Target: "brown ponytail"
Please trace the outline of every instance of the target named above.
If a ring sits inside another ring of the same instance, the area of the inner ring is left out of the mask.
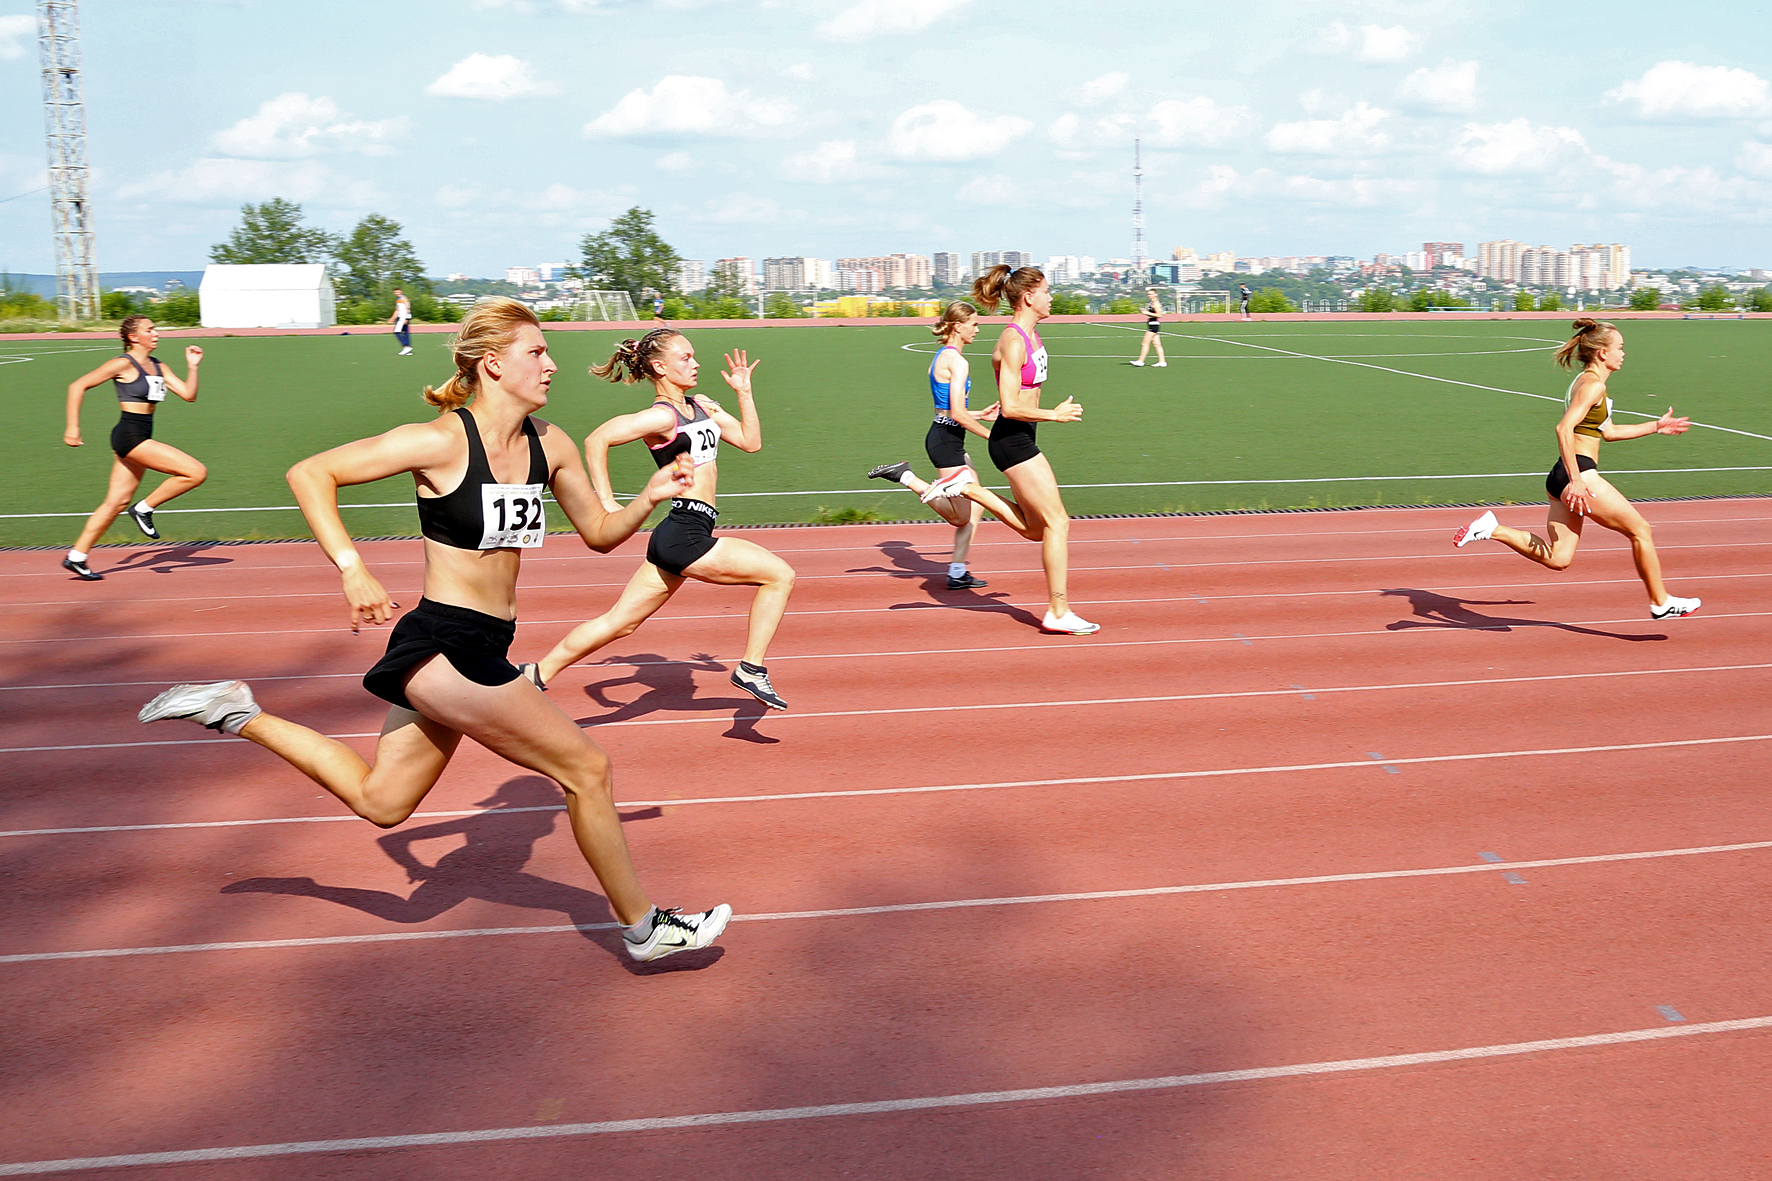
[[[945,340],[961,326],[978,314],[977,308],[969,302],[961,300],[951,302],[944,308],[938,321],[931,329],[933,335]]]
[[[123,347],[126,352],[131,345],[130,335],[144,322],[151,322],[152,317],[144,314],[133,314],[126,317],[120,322],[119,331]]]
[[[999,302],[1006,302],[1012,315],[1024,296],[1038,287],[1045,277],[1039,268],[1030,266],[1014,269],[1000,263],[986,271],[975,280],[971,289],[971,297],[985,312],[994,312]]]
[[[528,306],[516,300],[503,297],[486,297],[476,302],[464,317],[459,331],[450,338],[450,346],[458,371],[439,388],[425,387],[423,396],[427,402],[446,413],[467,404],[477,391],[479,380],[478,364],[483,357],[506,349],[514,342],[521,328],[527,324],[540,328],[539,320]]]
[[[1576,320],[1572,326],[1575,334],[1555,353],[1555,362],[1564,369],[1571,369],[1577,361],[1583,369],[1610,343],[1610,338],[1622,336],[1613,324],[1584,317]]]
[[[660,375],[654,367],[655,360],[671,339],[683,335],[672,328],[656,328],[637,339],[630,338],[622,341],[609,361],[590,368],[591,374],[613,382],[632,383],[642,380],[656,381]]]

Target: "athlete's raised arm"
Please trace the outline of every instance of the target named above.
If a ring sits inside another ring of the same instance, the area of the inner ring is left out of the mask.
[[[621,507],[614,495],[608,465],[608,452],[611,447],[639,440],[649,435],[662,435],[675,431],[677,419],[668,408],[656,405],[636,413],[616,416],[597,427],[585,440],[585,459],[592,489],[608,512],[619,512]]]
[[[652,509],[687,488],[692,480],[693,465],[685,455],[657,471],[638,495],[626,505],[610,508],[595,491],[573,445],[557,427],[536,418],[552,475],[552,488],[556,501],[588,547],[605,554],[633,536],[643,525]]]
[[[170,366],[164,366],[162,375],[167,387],[183,400],[190,403],[197,399],[199,380],[199,366],[203,356],[203,349],[199,346],[186,346],[185,353],[188,375],[185,379],[179,379]]]

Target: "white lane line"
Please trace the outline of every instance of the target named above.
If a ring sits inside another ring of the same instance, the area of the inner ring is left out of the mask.
[[[1105,901],[1248,890],[1454,876],[1478,873],[1502,874],[1521,870],[1772,850],[1772,840],[1722,845],[1506,862],[1209,883],[1129,889],[945,900],[857,907],[734,915],[733,922],[772,922],[835,919],[950,910]],[[615,922],[587,924],[552,924],[501,928],[405,930],[369,934],[77,950],[0,955],[0,964],[56,962],[179,954],[285,949],[289,948],[587,932],[619,929]]]
[[[0,1176],[26,1176],[116,1167],[140,1167],[333,1153],[568,1138],[621,1133],[652,1132],[1003,1105],[1148,1092],[1227,1083],[1329,1075],[1470,1061],[1772,1028],[1772,1015],[1442,1050],[1145,1078],[930,1096],[588,1122],[271,1143],[0,1164]]]
[[[1212,642],[1224,642],[1222,637],[1123,641],[1091,639],[1087,645],[1055,643],[932,649],[775,654],[771,658],[777,661],[926,657],[1002,653],[1026,651],[1084,653],[1097,648]],[[201,678],[169,676],[141,681],[0,685],[0,692],[67,690],[161,686],[180,681]],[[684,666],[701,667],[700,661],[672,660],[643,661],[612,659],[606,664],[575,665],[561,673],[592,679],[617,667]],[[1270,599],[1322,598],[1383,594],[1367,588],[1347,590],[1237,594],[1232,597],[1239,602]],[[1502,583],[1415,588],[1431,593],[1530,589],[1543,590],[1545,583]],[[251,683],[360,678],[360,672],[238,677]],[[1559,581],[1557,587],[1638,585],[1637,577]],[[1449,630],[1499,630],[1514,626],[1560,626],[1547,621],[1529,625],[1499,624],[1490,628],[1430,623],[1426,626]],[[1694,580],[1708,583],[1731,579],[1772,577],[1772,572],[1694,576]],[[1256,638],[1273,640],[1375,634],[1363,632],[1271,635]],[[1586,620],[1564,625],[1573,626],[1642,622],[1638,620]],[[1195,599],[1191,596],[1153,600],[1120,600],[1116,602],[1186,602]],[[738,656],[714,655],[715,662],[731,663]],[[727,618],[731,616],[696,616],[675,618]],[[1706,618],[1717,618],[1716,613],[1707,613]]]
[[[838,789],[807,792],[617,801],[618,808],[790,802],[799,800],[924,794],[1055,786],[1077,786],[1198,779],[1370,767],[1370,759],[1318,763],[1140,773],[1122,775],[862,789]],[[1745,735],[1571,748],[1552,748],[1395,758],[1388,760],[1391,765],[1448,763],[1575,754],[1593,754],[1707,746],[1767,741],[1772,735]],[[345,816],[331,816],[83,827],[0,832],[0,837],[30,836],[227,827],[283,823],[312,823],[351,819]],[[415,814],[415,819],[484,814],[475,810]],[[360,734],[328,735],[335,738],[378,737],[373,731]],[[229,740],[194,740],[187,744],[213,744]],[[558,805],[527,810],[563,811]]]
[[[1496,387],[1381,366],[1362,361],[1298,352],[1231,338],[1189,335],[1193,339],[1206,339],[1298,357],[1365,368],[1441,383],[1543,400],[1561,404],[1564,398]],[[1772,442],[1772,436],[1695,421],[1691,425]],[[1658,415],[1619,409],[1616,413],[1651,419]]]

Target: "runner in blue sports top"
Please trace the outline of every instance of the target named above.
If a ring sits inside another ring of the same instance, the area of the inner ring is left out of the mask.
[[[655,908],[637,877],[613,802],[609,759],[590,737],[513,666],[506,656],[516,628],[516,585],[523,551],[541,546],[546,530],[543,490],[551,486],[558,506],[589,547],[605,553],[633,535],[651,509],[689,481],[688,462],[665,464],[627,508],[605,513],[564,431],[531,416],[547,404],[554,364],[533,311],[513,299],[486,299],[469,311],[453,344],[457,373],[425,398],[441,412],[430,422],[407,424],[304,460],[289,471],[289,482],[320,547],[340,571],[352,629],[389,621],[396,606],[356,552],[338,511],[337,489],[409,472],[415,477],[425,559],[423,599],[394,628],[384,657],[365,675],[364,686],[390,704],[371,766],[351,747],[297,723],[262,712],[242,681],[176,686],[154,698],[137,715],[142,722],[181,718],[245,738],[280,756],[372,823],[388,829],[410,817],[443,773],[464,734],[518,766],[546,775],[564,788],[572,833],[622,925],[626,954],[641,962],[711,944],[732,916],[728,905],[694,915]]]
[[[616,509],[608,466],[608,450],[615,446],[643,439],[660,466],[686,454],[694,464],[691,485],[671,501],[671,512],[653,529],[645,560],[611,609],[571,631],[532,669],[537,683],[545,687],[559,672],[616,639],[629,635],[671,599],[687,578],[719,585],[753,585],[759,588],[753,600],[744,655],[731,675],[731,682],[773,709],[785,710],[787,705],[772,687],[766,665],[768,648],[783,616],[796,576],[782,558],[745,539],[712,535],[716,520],[717,452],[721,440],[752,454],[762,448],[761,429],[753,398],[751,374],[760,362],[749,362],[743,349],[727,354],[723,377],[738,397],[740,416],[735,418],[706,396],[692,395],[700,368],[689,340],[672,328],[657,328],[638,339],[625,339],[610,360],[590,371],[613,382],[651,382],[655,401],[642,411],[608,420],[587,438],[585,448],[591,484],[610,512]]]
[[[204,464],[180,450],[152,438],[155,408],[169,390],[188,403],[197,399],[202,348],[193,345],[185,348],[188,377],[182,381],[153,354],[159,331],[149,316],[135,315],[124,318],[119,329],[125,353],[70,383],[67,392],[67,419],[63,442],[71,447],[83,446],[79,418],[84,392],[109,380],[115,383],[121,418],[109,437],[114,454],[107,497],[89,518],[61,565],[82,580],[103,580],[87,563],[89,553],[119,515],[126,511],[145,536],[160,538],[152,517],[155,508],[203,484],[208,474]],[[132,504],[131,500],[148,469],[170,476],[148,495]]]
[[[965,436],[969,433],[988,440],[991,432],[984,424],[995,420],[996,404],[975,415],[968,408],[971,379],[963,350],[978,334],[977,308],[966,301],[949,303],[932,331],[942,342],[927,373],[935,414],[925,440],[926,454],[937,469],[937,481],[948,479],[969,467]],[[928,504],[956,529],[947,583],[948,590],[983,588],[989,583],[970,574],[967,567],[968,550],[984,508],[960,495],[929,498]],[[869,477],[897,482],[921,496],[931,485],[914,475],[908,463],[900,462],[877,466],[868,473]]]

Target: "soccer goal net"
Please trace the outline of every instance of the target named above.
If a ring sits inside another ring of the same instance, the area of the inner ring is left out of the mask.
[[[629,293],[621,290],[586,290],[580,293],[580,301],[576,309],[574,318],[581,321],[634,321],[639,319]]]

